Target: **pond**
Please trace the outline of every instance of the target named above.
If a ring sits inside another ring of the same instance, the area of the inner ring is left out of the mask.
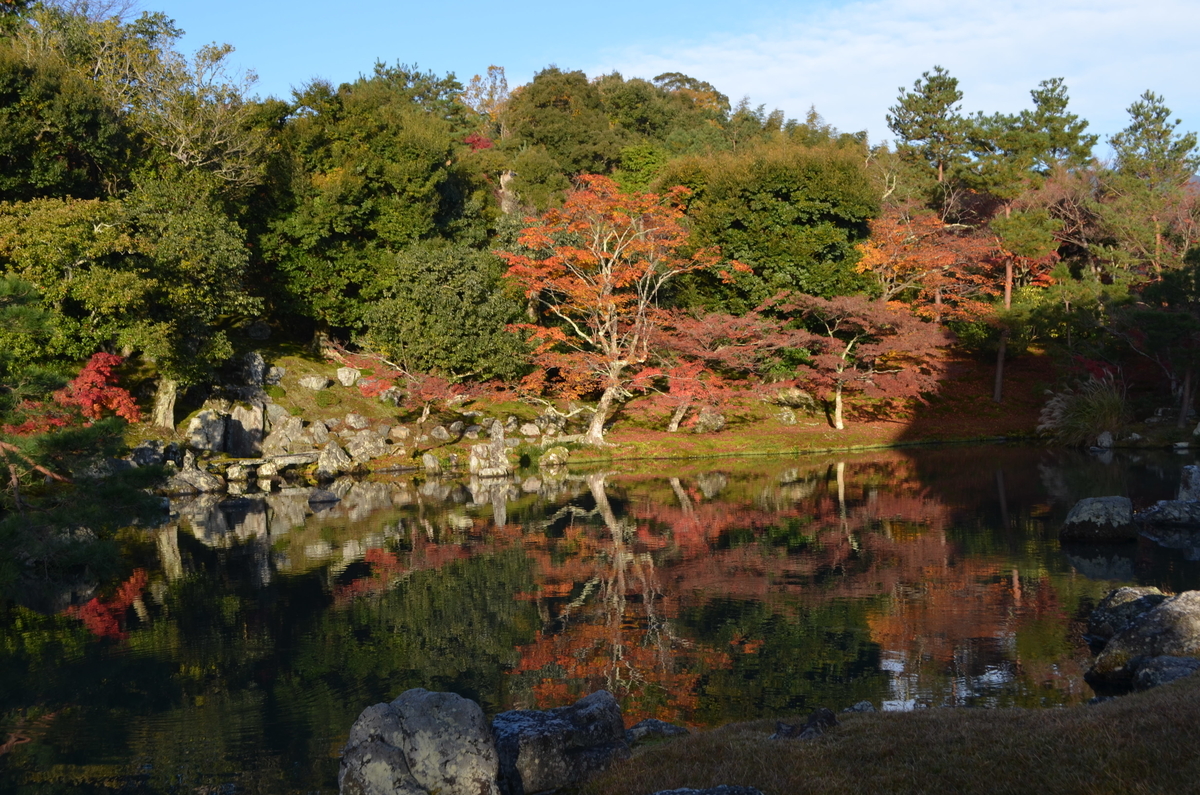
[[[453,691],[479,701],[487,712],[559,706],[602,687],[619,696],[628,724],[649,716],[697,727],[871,701],[879,708],[1076,706],[1094,695],[1082,679],[1089,657],[1080,632],[1088,610],[1109,588],[1133,582],[1177,590],[1200,587],[1196,550],[1166,550],[1151,542],[1063,548],[1057,530],[1075,500],[1089,495],[1128,494],[1138,508],[1174,495],[1187,454],[1094,455],[1041,448],[995,445],[905,449],[849,455],[612,465],[608,470],[531,473],[506,483],[400,478],[334,483],[340,503],[310,506],[302,488],[220,502],[207,498],[176,504],[177,522],[126,536],[129,579],[98,594],[64,595],[62,605],[10,608],[0,628],[0,791],[11,792],[335,792],[339,749],[360,710],[412,687]]]

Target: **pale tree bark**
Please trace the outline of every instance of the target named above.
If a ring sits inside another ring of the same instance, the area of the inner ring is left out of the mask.
[[[163,377],[159,380],[155,395],[152,416],[152,424],[156,427],[171,431],[175,430],[174,412],[178,391],[178,381]]]
[[[620,396],[621,390],[619,386],[613,385],[606,388],[599,402],[591,420],[584,439],[585,443],[598,446],[604,444],[604,425],[614,405]]]
[[[684,399],[675,410],[667,427],[667,431],[673,433],[678,431],[681,421],[686,415],[690,405],[690,399]]]
[[[844,430],[842,385],[839,381],[835,386],[834,395],[834,401],[833,422],[835,430]]]

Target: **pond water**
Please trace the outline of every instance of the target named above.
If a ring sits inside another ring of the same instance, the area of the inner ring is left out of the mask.
[[[0,620],[0,792],[335,792],[339,749],[360,710],[412,687],[454,691],[479,701],[490,715],[509,708],[549,708],[605,687],[620,697],[628,724],[649,716],[698,727],[870,701],[885,709],[1075,705],[1090,699],[1080,621],[1108,588],[1134,582],[1178,590],[1200,587],[1197,550],[1166,550],[1147,540],[1116,546],[1060,547],[1056,530],[1079,497],[1126,493],[1138,508],[1174,495],[1186,456],[1163,453],[1098,458],[1073,452],[1000,446],[909,449],[837,456],[659,463],[526,476],[501,484],[403,479],[335,483],[342,500],[333,506],[310,506],[303,492],[177,503],[178,522],[127,536],[128,581],[40,612],[14,606]]]

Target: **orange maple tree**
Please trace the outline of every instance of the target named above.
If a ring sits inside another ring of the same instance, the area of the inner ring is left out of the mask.
[[[862,257],[855,270],[874,277],[884,301],[911,296],[915,311],[920,315],[940,322],[947,319],[971,320],[986,316],[992,311],[987,299],[996,292],[990,270],[994,267],[995,239],[945,222],[932,210],[911,206],[890,206],[877,218],[870,222],[870,238],[859,246]]]
[[[620,193],[615,182],[604,176],[584,175],[561,207],[529,220],[518,241],[533,253],[497,252],[509,263],[508,277],[521,287],[529,300],[541,306],[548,324],[519,324],[536,344],[534,357],[539,366],[525,384],[532,389],[545,389],[549,372],[558,375],[558,390],[572,397],[599,390],[603,392],[585,438],[590,444],[603,444],[603,423],[641,370],[651,366],[649,346],[657,298],[666,282],[686,272],[717,266],[717,253],[711,249],[691,250],[681,200],[687,189],[675,187],[663,195],[651,193]]]

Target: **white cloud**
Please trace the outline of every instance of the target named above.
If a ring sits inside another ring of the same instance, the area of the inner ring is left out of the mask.
[[[937,63],[959,79],[965,112],[1014,112],[1029,105],[1029,91],[1049,77],[1064,77],[1072,98],[1072,110],[1091,121],[1091,130],[1106,136],[1126,126],[1125,108],[1148,88],[1161,94],[1188,130],[1200,130],[1200,51],[1195,38],[1200,25],[1200,5],[1191,0],[1161,0],[1139,4],[1121,0],[1021,0],[993,3],[953,0],[876,0],[805,12],[778,21],[773,28],[746,35],[713,35],[704,40],[607,50],[588,74],[618,70],[627,75],[652,76],[665,71],[681,71],[711,82],[735,100],[749,94],[753,103],[782,108],[792,117],[802,117],[810,105],[841,130],[867,129],[873,142],[890,137],[884,118],[901,85],[907,86]]]

